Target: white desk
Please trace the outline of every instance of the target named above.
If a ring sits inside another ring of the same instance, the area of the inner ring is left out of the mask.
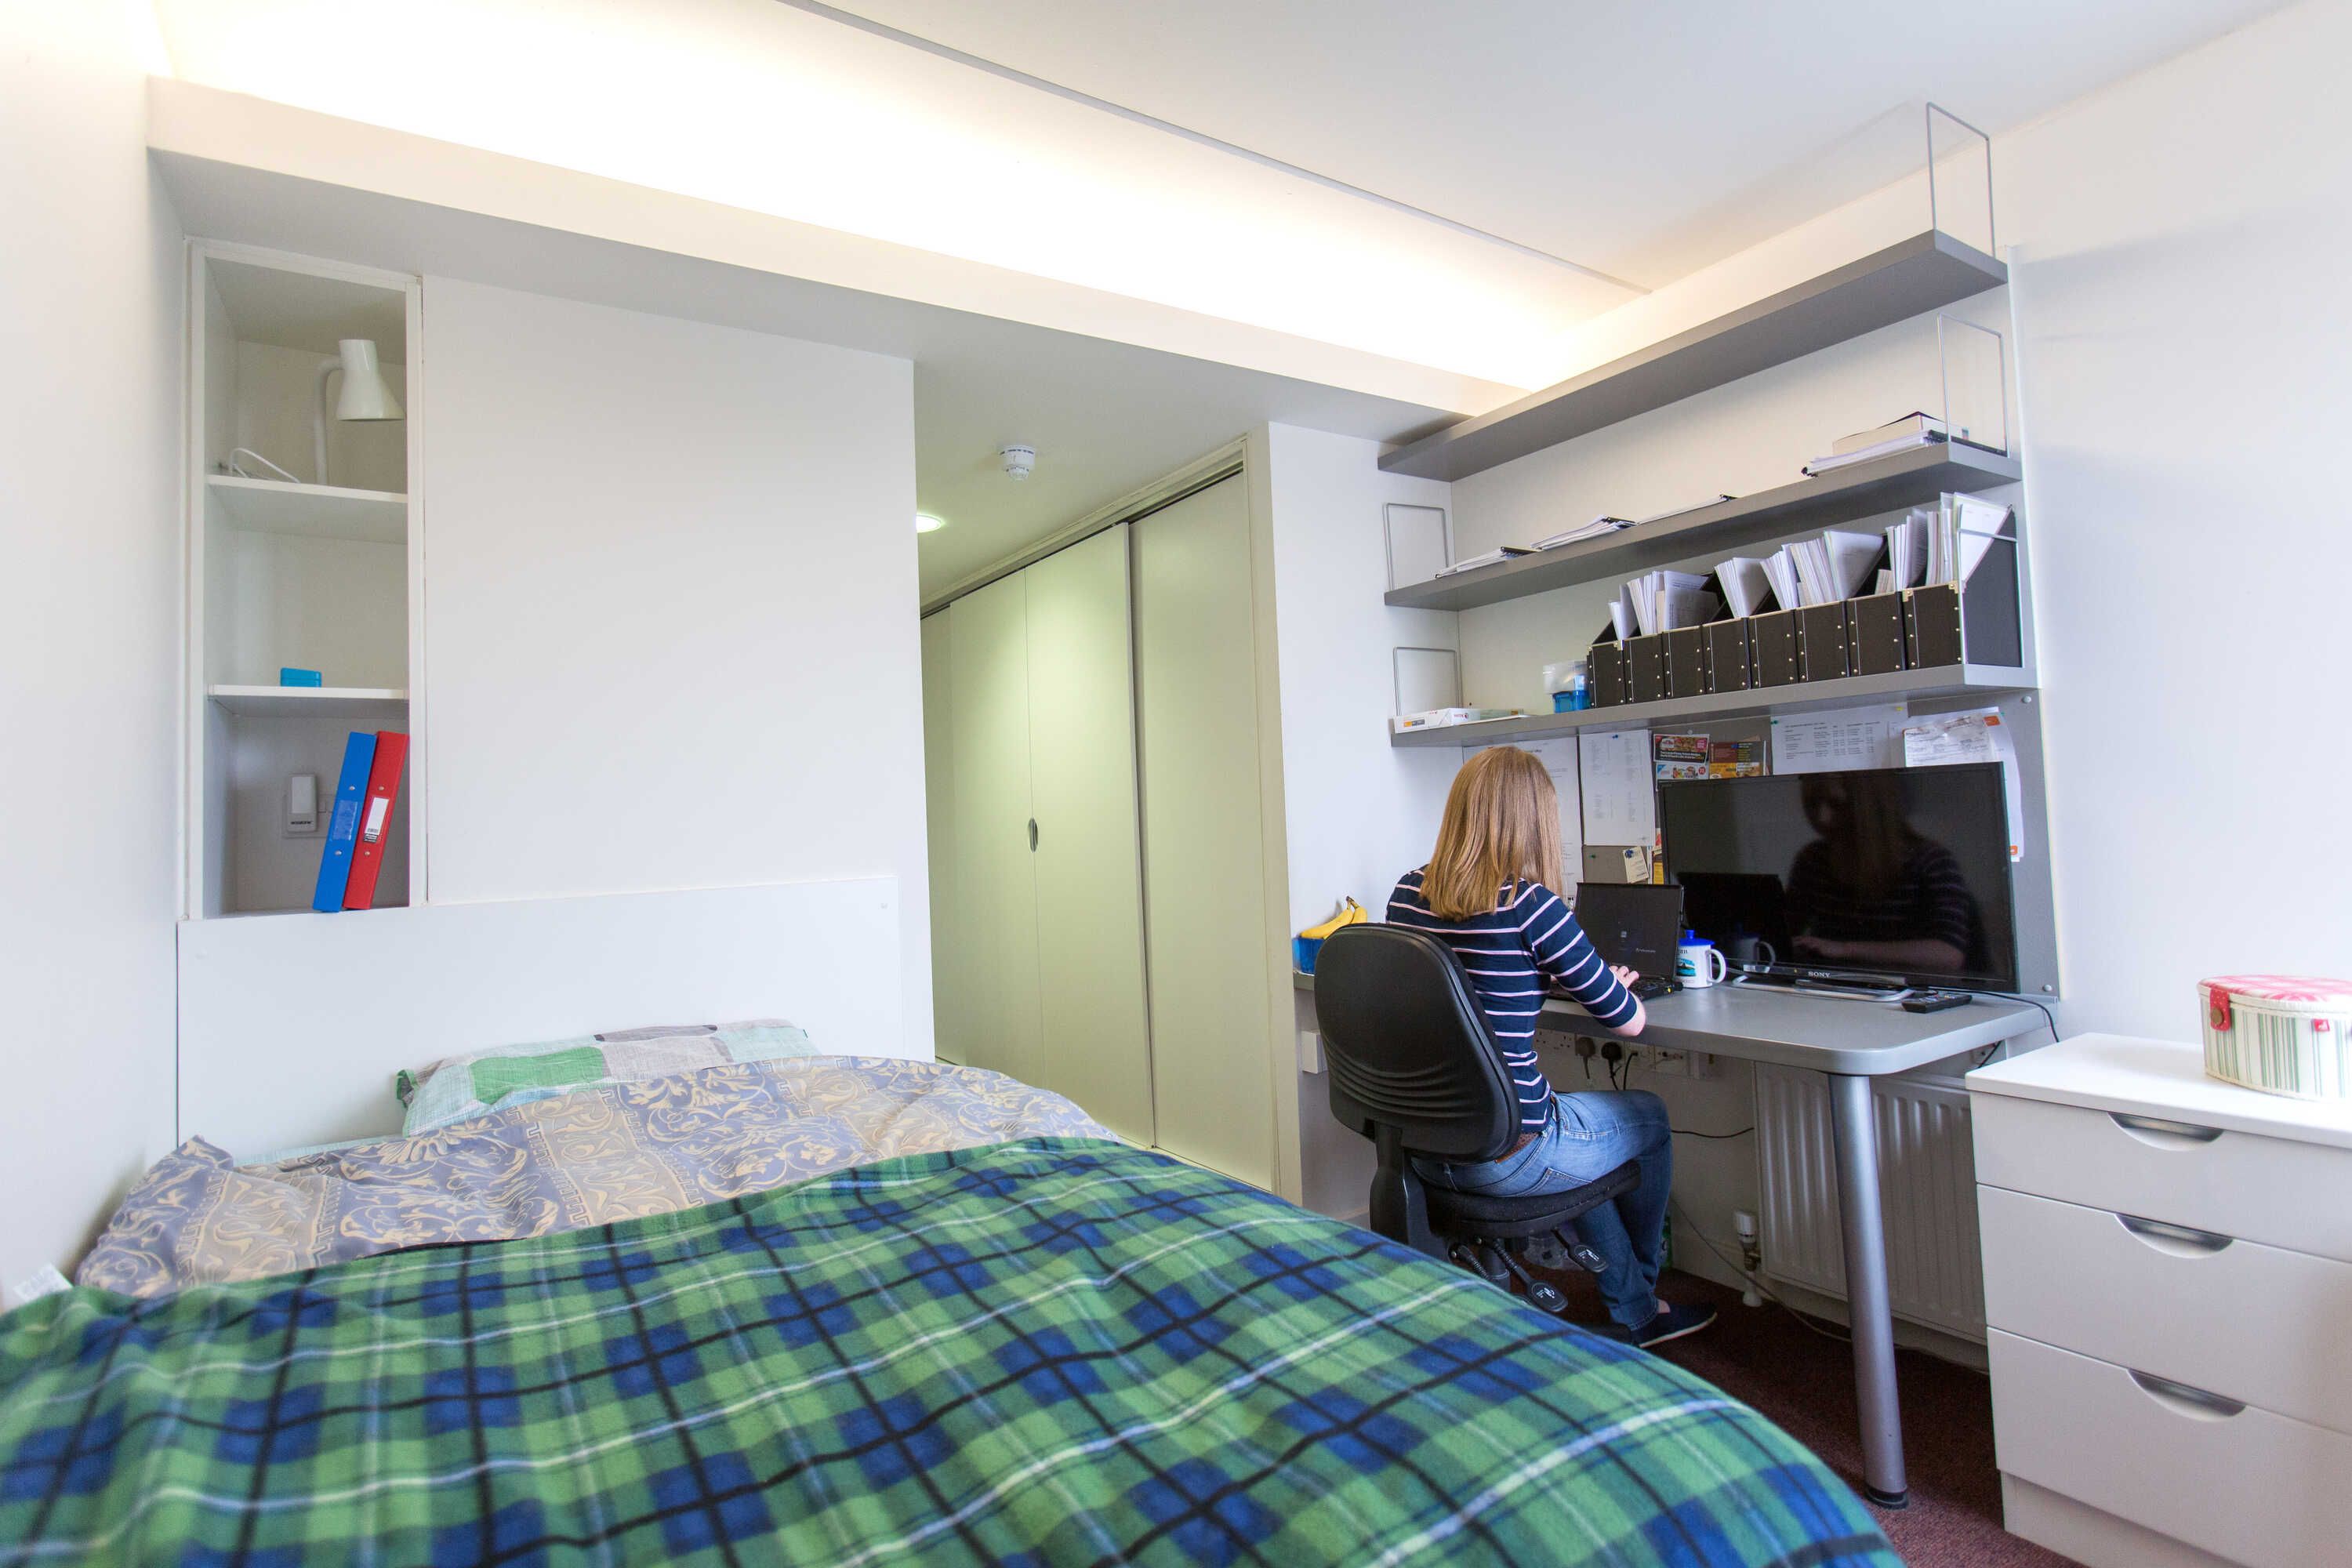
[[[1675,994],[1648,1002],[1641,1043],[1821,1071],[1829,1080],[1866,1493],[1882,1507],[1902,1507],[1907,1502],[1871,1078],[1897,1073],[2044,1029],[2042,1011],[2028,1004],[1987,999],[1933,1014],[1909,1014],[1895,1005],[1721,985]],[[1545,1005],[1546,1021],[1566,1030],[1603,1037],[1612,1035],[1571,1002],[1557,998]],[[1296,984],[1311,991],[1312,976],[1297,975]]]

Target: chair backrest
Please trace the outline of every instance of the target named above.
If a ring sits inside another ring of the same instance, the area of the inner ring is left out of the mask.
[[[1473,1163],[1501,1158],[1517,1137],[1520,1115],[1514,1086],[1462,966],[1449,947],[1428,932],[1397,925],[1364,924],[1343,928],[1324,942],[1315,963],[1317,1017],[1328,1067],[1330,1107],[1336,1119],[1369,1136],[1381,1124],[1397,1129],[1405,1150]]]

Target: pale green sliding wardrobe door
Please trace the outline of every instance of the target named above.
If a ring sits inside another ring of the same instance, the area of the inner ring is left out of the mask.
[[[1033,813],[1029,761],[1030,711],[1024,582],[1018,573],[955,601],[950,607],[956,921],[949,943],[955,992],[939,991],[934,1010],[941,1018],[959,1014],[953,1031],[968,1063],[1039,1084],[1045,1064],[1041,1036],[1035,890],[1029,825]]]
[[[1108,530],[1026,567],[1031,790],[1038,829],[1035,852],[1036,925],[1045,1066],[1037,1083],[1068,1096],[1113,1131],[1141,1143],[1152,1142],[1153,1123],[1145,983],[1129,635],[1127,528]]]
[[[956,940],[961,917],[956,890],[951,616],[944,608],[921,619],[920,633],[932,982],[935,999],[943,1003],[963,994]],[[960,1007],[935,1005],[935,1052],[942,1060],[965,1062],[965,1022]]]
[[[1274,1115],[1267,1052],[1268,959],[1265,943],[1250,542],[1244,483],[1232,477],[1135,522],[1133,529],[1136,652],[1153,1075],[1159,1145],[1173,1153],[1270,1189],[1275,1182]]]

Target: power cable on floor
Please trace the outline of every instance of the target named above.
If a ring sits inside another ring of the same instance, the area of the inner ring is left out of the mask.
[[[1779,1306],[1804,1327],[1822,1337],[1842,1343],[1851,1343],[1850,1334],[1822,1326],[1792,1306],[1763,1283],[1759,1276],[1748,1272],[1743,1263],[1736,1261],[1711,1237],[1692,1220],[1686,1211],[1669,1199],[1669,1210],[1678,1215],[1684,1227],[1709,1248],[1734,1273],[1768,1300]]]

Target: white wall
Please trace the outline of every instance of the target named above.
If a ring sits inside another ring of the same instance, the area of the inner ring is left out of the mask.
[[[2352,313],[2341,279],[2352,215],[2334,197],[2352,173],[2352,107],[2325,84],[2323,61],[2352,42],[2352,5],[2324,0],[2272,17],[2069,106],[1995,145],[1998,216],[2013,283],[1958,310],[2001,327],[2014,342],[2043,703],[2067,1026],[2193,1038],[2195,980],[2235,969],[2342,973],[2352,956],[2352,910],[2320,889],[2352,845],[2336,780],[2347,699],[2319,678],[2345,663],[2334,600],[2311,574],[2341,534],[2330,451],[2352,391],[2342,352]],[[1742,493],[1783,481],[1830,437],[1910,409],[1933,349],[1932,320],[1912,321],[1455,484],[1457,542],[1465,552],[1528,538],[1560,518],[1664,505],[1718,489]],[[1608,584],[1467,613],[1462,617],[1466,692],[1473,701],[1535,703],[1538,665],[1587,641],[1603,616]],[[2246,741],[2301,757],[2249,767]],[[2226,894],[2205,882],[2226,866]]]
[[[2339,452],[2352,400],[2352,308],[2344,258],[2352,251],[2352,109],[2335,65],[2352,53],[2352,5],[2330,0],[2278,15],[2096,96],[2003,142],[1996,151],[2004,233],[2011,235],[2042,656],[2058,905],[2070,1027],[2196,1038],[2195,980],[2222,972],[2352,972],[2352,908],[2335,887],[2352,853],[2342,773],[2351,750],[2343,596],[2331,581],[2346,541]]]
[[[1453,647],[1457,617],[1449,613],[1392,609],[1381,603],[1388,586],[1382,508],[1390,502],[1450,506],[1447,484],[1380,473],[1374,442],[1276,425],[1265,427],[1253,443],[1251,473],[1272,534],[1291,931],[1319,922],[1349,893],[1381,916],[1397,877],[1426,859],[1459,758],[1453,749],[1393,749],[1385,737],[1393,700],[1390,650],[1396,647]],[[1305,1204],[1324,1212],[1349,1216],[1364,1211],[1371,1164],[1370,1145],[1330,1119],[1326,1078],[1299,1074],[1297,1109]],[[1312,1005],[1303,996],[1296,1003],[1300,1027],[1312,1027]]]
[[[929,1055],[931,1016],[915,537],[911,365],[903,360],[434,278],[426,282],[426,710],[430,803],[427,896],[446,903],[895,874],[898,879],[908,1050]]]
[[[171,1141],[178,668],[180,237],[177,222],[147,169],[143,141],[144,56],[132,6],[0,1],[0,991],[8,1016],[0,1046],[0,1285],[15,1286],[40,1265],[74,1259],[115,1198]]]
[[[2334,452],[2352,395],[2352,301],[2342,285],[2352,216],[2339,198],[2352,174],[2352,104],[2330,83],[2331,63],[2352,50],[2352,5],[2325,0],[2282,13],[2068,106],[1995,144],[1997,217],[2013,282],[1955,311],[2000,327],[2013,345],[2036,614],[2065,1027],[2194,1039],[2196,979],[2245,969],[2344,973],[2352,964],[2352,910],[2333,890],[2335,869],[2352,858],[2352,826],[2339,803],[2347,710],[2339,606],[2323,574],[2343,551]],[[1830,437],[1918,406],[1934,345],[1931,319],[1909,322],[1454,484],[1457,548],[1468,553],[1604,510],[1637,513],[1721,489],[1741,494],[1783,482]],[[1465,613],[1461,631],[1469,700],[1536,705],[1538,665],[1585,645],[1604,616],[1609,584]],[[1678,1198],[1718,1240],[1757,1189],[1749,1144],[1678,1142]],[[1718,1084],[1657,1083],[1683,1124],[1722,1129],[1744,1098],[1745,1072],[1734,1066]]]

